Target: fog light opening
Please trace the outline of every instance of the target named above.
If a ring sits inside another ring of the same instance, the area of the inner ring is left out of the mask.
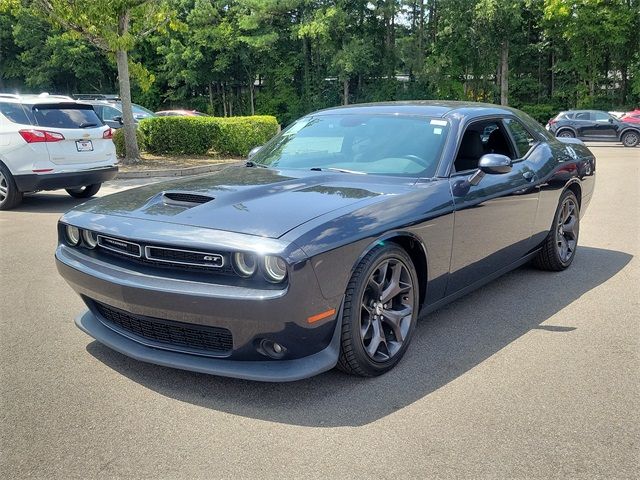
[[[283,358],[286,352],[286,348],[280,344],[276,342],[267,339],[263,339],[260,343],[259,348],[260,353],[272,358],[277,359]]]

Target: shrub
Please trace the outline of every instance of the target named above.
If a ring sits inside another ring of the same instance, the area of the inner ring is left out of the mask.
[[[271,116],[252,116],[248,117],[213,118],[217,126],[213,143],[213,148],[216,152],[232,155],[246,156],[252,148],[261,145],[265,143],[278,132],[279,126],[275,117]]]
[[[555,116],[560,110],[553,105],[549,104],[534,104],[530,105],[523,105],[518,108],[525,112],[542,124],[546,124],[548,120]]]
[[[118,158],[125,158],[125,152],[124,131],[123,127],[118,129],[114,129],[113,137],[113,141],[115,145],[116,150],[116,154]],[[137,133],[138,144],[140,149],[145,149],[144,141],[144,137],[140,129],[137,129],[136,135]]]
[[[203,154],[212,149],[223,154],[244,156],[254,147],[263,144],[277,133],[279,126],[274,116],[252,116],[250,117],[157,117],[146,119],[140,122],[139,129],[144,136],[146,150],[152,153],[161,154]]]

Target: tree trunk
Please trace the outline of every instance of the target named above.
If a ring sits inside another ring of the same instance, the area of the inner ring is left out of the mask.
[[[222,88],[222,97],[223,109],[223,113],[224,117],[227,117],[227,109],[226,96],[225,89],[226,91],[226,86],[223,82],[221,86]]]
[[[343,78],[343,105],[348,105],[349,103],[349,78],[345,78],[344,80]]]
[[[501,79],[500,83],[501,99],[501,105],[508,105],[508,88],[509,66],[508,55],[509,57],[509,41],[505,40],[502,44],[501,53]]]
[[[214,106],[213,86],[213,82],[209,82],[208,91],[209,89],[209,97],[210,111],[213,115],[215,113]]]
[[[128,54],[126,50],[119,48],[116,52],[116,57],[120,95],[122,106],[123,125],[125,141],[125,158],[123,163],[128,164],[136,163],[140,161],[140,156],[136,134],[136,125],[133,117],[130,84],[130,77],[128,65]],[[129,28],[129,10],[119,13],[118,35],[121,37],[126,34]]]
[[[254,91],[254,83],[255,79],[252,77],[250,77],[249,82],[250,103],[250,108],[251,116],[255,115]]]

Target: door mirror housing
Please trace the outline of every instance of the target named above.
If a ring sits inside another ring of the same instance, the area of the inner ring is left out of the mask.
[[[481,157],[478,164],[479,169],[486,174],[502,174],[509,173],[512,169],[512,160],[508,157],[504,155],[491,153],[492,154],[486,154]]]
[[[114,116],[112,120],[117,122],[121,125],[123,125],[123,120],[122,116]]]
[[[248,154],[247,157],[248,160],[252,158],[262,147],[262,145],[258,146],[257,146],[251,149]]]

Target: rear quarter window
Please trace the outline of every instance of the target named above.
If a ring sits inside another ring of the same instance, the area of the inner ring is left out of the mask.
[[[14,123],[24,125],[32,125],[32,116],[27,108],[21,104],[17,103],[12,103],[0,102],[0,113],[11,122]]]
[[[66,105],[62,104],[48,104],[44,105],[35,105],[32,109],[35,120],[38,126],[57,128],[68,128],[72,129],[79,128],[92,128],[102,126],[103,122],[99,118],[91,106],[87,105],[70,104]]]

